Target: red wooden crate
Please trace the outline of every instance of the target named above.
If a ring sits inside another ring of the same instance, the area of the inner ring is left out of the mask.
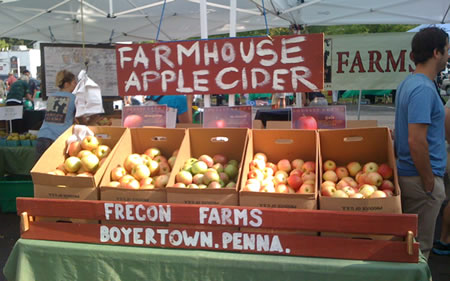
[[[21,238],[31,239],[154,247],[217,250],[266,254],[272,254],[380,261],[418,263],[419,245],[412,239],[417,233],[417,216],[409,214],[386,214],[293,209],[282,209],[205,205],[169,204],[159,203],[44,199],[32,198],[17,198],[17,210],[21,217]],[[390,235],[402,237],[402,241],[391,241],[312,236],[283,232],[283,230],[292,230],[365,234]],[[37,216],[53,217],[52,216],[106,221],[119,221],[118,225],[46,222],[35,222],[32,217]],[[274,233],[228,231],[221,229],[212,229],[211,226],[254,227],[256,232],[259,228],[274,229]],[[154,222],[192,225],[192,227],[156,227],[148,224]]]

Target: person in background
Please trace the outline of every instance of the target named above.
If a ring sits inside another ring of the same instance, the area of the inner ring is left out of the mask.
[[[23,106],[23,99],[33,102],[33,98],[30,92],[28,81],[28,76],[22,74],[21,78],[12,84],[6,98],[6,106]],[[22,133],[25,131],[24,124],[25,126],[23,119],[16,119],[11,121],[12,127],[12,132]]]
[[[12,84],[17,81],[16,77],[14,76],[14,72],[12,71],[11,70],[8,74],[8,78],[6,82],[7,86],[7,90],[9,91]]]
[[[30,93],[32,94],[33,98],[34,99],[36,95],[36,92],[39,90],[37,80],[31,77],[31,75],[30,71],[26,69],[26,70],[23,71],[22,74],[28,77],[29,83]]]
[[[447,185],[446,195],[446,199],[442,205],[442,226],[441,230],[440,239],[434,243],[432,252],[439,255],[450,255],[450,208],[449,199],[450,189]],[[445,131],[446,135],[447,143],[450,143],[450,101],[448,101],[445,106]],[[447,177],[450,173],[450,158],[447,156]]]
[[[412,49],[412,58],[416,66],[415,72],[409,75],[397,88],[395,120],[395,150],[397,154],[397,164],[403,212],[407,213],[418,214],[418,228],[417,239],[420,244],[420,248],[424,256],[428,259],[431,248],[432,250],[436,220],[445,197],[443,177],[446,169],[447,155],[446,151],[444,122],[445,116],[444,107],[434,81],[437,75],[445,66],[447,62],[449,46],[448,34],[440,28],[430,27],[421,30],[413,37],[411,45]]]
[[[0,80],[0,99],[2,99],[6,97],[6,88],[5,84],[3,80]]]
[[[47,109],[43,123],[39,131],[36,146],[36,159],[37,161],[40,157],[57,138],[65,131],[74,124],[75,118],[75,95],[72,93],[77,84],[76,78],[74,74],[66,70],[62,70],[57,73],[56,78],[56,86],[60,89],[58,92],[50,94],[47,101]]]
[[[145,105],[150,105],[155,104],[166,105],[169,107],[177,109],[177,123],[192,123],[192,117],[188,113],[187,99],[185,95],[166,95],[162,96],[148,96],[145,98],[146,102]]]

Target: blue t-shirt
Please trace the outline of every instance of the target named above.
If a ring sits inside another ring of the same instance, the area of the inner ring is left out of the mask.
[[[399,176],[418,176],[419,174],[411,157],[408,140],[408,124],[428,124],[427,139],[430,159],[432,170],[434,175],[442,177],[445,171],[447,158],[445,139],[445,112],[444,107],[433,81],[423,74],[411,74],[398,86],[396,97],[395,130],[395,147],[397,154],[397,165]]]
[[[161,105],[166,105],[169,107],[178,109],[177,110],[177,115],[180,115],[186,112],[187,112],[187,100],[186,96],[182,95],[166,95],[159,99],[157,103]],[[151,96],[151,100],[155,100],[161,96]]]
[[[66,130],[73,125],[74,121],[75,111],[75,95],[71,93],[65,92],[57,92],[49,95],[47,102],[47,109],[44,121],[38,133],[38,138],[47,138],[55,140]]]

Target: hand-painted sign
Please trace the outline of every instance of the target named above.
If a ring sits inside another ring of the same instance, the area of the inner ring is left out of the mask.
[[[208,94],[265,93],[311,91],[323,89],[323,34],[302,35],[280,36],[272,39],[265,37],[219,39],[213,40],[201,40],[148,44],[116,45],[116,56],[119,93],[121,96],[136,95]]]
[[[252,106],[235,106],[231,107],[223,106],[217,107],[210,107],[204,109],[203,118],[203,127],[206,128],[252,128]]]

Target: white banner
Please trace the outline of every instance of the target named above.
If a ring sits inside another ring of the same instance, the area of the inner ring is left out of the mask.
[[[325,37],[324,42],[325,85],[323,89],[330,90],[348,90],[371,89],[396,89],[398,85],[410,72],[414,71],[415,67],[414,62],[410,59],[411,45],[411,41],[415,33],[405,32],[403,33],[384,33],[365,35],[338,35]]]
[[[4,106],[0,107],[0,120],[7,120],[22,119],[23,113],[23,106],[21,105],[17,106]]]

